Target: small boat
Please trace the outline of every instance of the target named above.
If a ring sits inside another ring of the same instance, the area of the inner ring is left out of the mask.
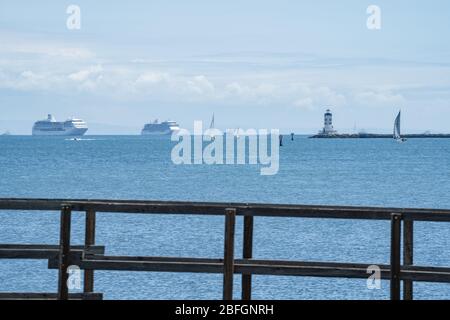
[[[395,120],[394,124],[393,137],[395,141],[399,142],[403,142],[407,141],[407,139],[401,137],[400,122],[401,116],[401,112],[400,110]]]

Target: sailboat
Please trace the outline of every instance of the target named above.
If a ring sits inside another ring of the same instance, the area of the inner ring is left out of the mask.
[[[209,129],[211,130],[214,129],[215,122],[214,118],[214,114],[213,112],[212,117]],[[214,141],[215,139],[215,138],[214,134],[211,134],[211,140]]]
[[[393,138],[398,142],[404,142],[408,139],[401,137],[400,124],[401,115],[401,111],[399,111],[399,112],[396,118],[395,118],[393,134]]]
[[[240,130],[242,129],[238,128],[236,130],[235,128],[234,135],[237,139],[240,137]]]

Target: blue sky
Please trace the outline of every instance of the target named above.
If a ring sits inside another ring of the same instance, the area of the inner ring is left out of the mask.
[[[75,116],[85,119],[90,125],[90,133],[137,133],[144,123],[156,118],[177,120],[183,127],[191,128],[193,120],[209,120],[213,111],[216,115],[216,125],[221,128],[279,128],[284,131],[311,133],[321,128],[323,110],[329,106],[334,110],[335,126],[341,132],[364,129],[368,131],[391,131],[395,111],[403,109],[403,131],[418,132],[429,130],[436,132],[449,132],[450,96],[450,1],[428,1],[345,0],[341,1],[199,1],[44,1],[0,0],[0,131],[9,130],[14,133],[28,134],[33,122],[51,112],[59,119]],[[81,9],[81,30],[66,29],[66,7],[76,3]],[[366,8],[373,3],[381,8],[381,30],[368,30]]]

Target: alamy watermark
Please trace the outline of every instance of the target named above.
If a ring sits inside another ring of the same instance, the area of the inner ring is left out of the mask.
[[[367,273],[371,275],[368,278],[366,283],[369,290],[380,289],[381,289],[381,270],[379,266],[375,265],[370,265],[367,269]]]
[[[67,269],[68,277],[67,281],[67,285],[68,289],[73,290],[80,290],[81,288],[81,270],[79,266],[75,265],[70,265]]]
[[[174,164],[199,164],[217,165],[230,164],[228,165],[240,164],[261,165],[260,175],[274,175],[278,173],[279,167],[279,142],[280,134],[278,129],[271,129],[270,132],[266,129],[249,129],[245,130],[241,129],[227,129],[225,133],[218,129],[212,128],[203,131],[203,125],[202,121],[194,121],[194,130],[193,135],[188,129],[180,129],[172,134],[171,140],[179,142],[173,148],[171,152],[171,159]]]
[[[74,4],[67,6],[66,13],[69,15],[66,21],[66,23],[67,29],[72,30],[77,30],[81,29],[81,8],[77,5],[72,5]]]
[[[366,25],[369,30],[380,30],[381,28],[381,9],[379,6],[375,5],[370,5],[369,7],[368,5],[366,12],[369,16],[367,19]]]

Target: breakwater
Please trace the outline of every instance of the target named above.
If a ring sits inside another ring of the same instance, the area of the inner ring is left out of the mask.
[[[392,139],[394,135],[390,134],[382,134],[362,133],[358,133],[356,134],[319,134],[308,137],[311,138],[322,138],[333,139],[333,138],[337,139],[368,138],[388,138]],[[411,139],[416,138],[450,138],[450,134],[406,134],[401,136],[404,138]]]

